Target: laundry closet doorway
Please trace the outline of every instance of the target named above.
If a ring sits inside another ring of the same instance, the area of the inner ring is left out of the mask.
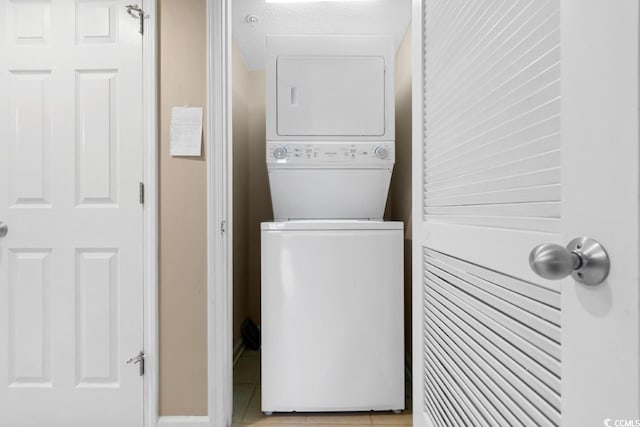
[[[211,148],[213,153],[210,177],[216,180],[208,182],[215,187],[210,194],[210,213],[213,250],[222,256],[210,256],[210,278],[222,280],[228,287],[225,291],[215,286],[209,288],[212,293],[221,297],[225,307],[217,307],[215,317],[223,323],[230,336],[223,337],[220,327],[210,316],[210,331],[214,329],[213,341],[226,345],[227,353],[223,356],[211,355],[213,366],[210,372],[222,379],[223,389],[216,387],[221,394],[216,402],[223,402],[224,408],[230,409],[231,378],[227,374],[240,334],[239,326],[245,318],[250,318],[255,324],[260,325],[260,222],[273,220],[273,216],[266,169],[265,96],[264,67],[243,55],[242,42],[234,38],[236,29],[262,34],[262,42],[255,44],[252,49],[261,49],[264,56],[264,37],[268,28],[280,28],[291,34],[310,34],[327,34],[327,28],[335,34],[393,34],[396,53],[402,44],[405,82],[410,83],[410,61],[408,37],[405,33],[409,25],[410,5],[407,0],[402,7],[398,7],[398,2],[382,2],[384,10],[376,9],[373,2],[320,2],[311,7],[302,9],[301,20],[291,19],[286,24],[275,10],[292,11],[303,5],[258,1],[210,2],[209,30],[225,38],[210,37],[210,54],[221,53],[226,60],[217,70],[226,74],[233,85],[209,87],[211,113],[217,107],[233,113],[232,117],[220,115],[211,116]],[[328,20],[317,16],[320,5],[330,11],[338,11],[333,27],[327,24]],[[405,144],[402,150],[404,168],[410,165],[410,132],[407,126]],[[404,121],[410,120],[410,90],[405,86]],[[404,190],[401,196],[410,201],[409,174],[404,170]],[[229,132],[233,130],[233,145],[215,143],[217,137],[230,138]],[[393,196],[389,196],[385,219],[392,219]],[[222,75],[210,74],[210,83],[218,86]],[[404,203],[405,214],[400,219],[409,218],[410,203]],[[222,263],[224,258],[233,268],[233,276]],[[231,25],[223,29],[219,25],[228,18]],[[224,126],[216,127],[215,121],[222,118]],[[211,400],[217,391],[212,391],[209,396],[211,405],[216,404]],[[403,187],[392,178],[392,186]],[[226,232],[216,236],[223,226]],[[260,53],[248,56],[260,58]],[[226,258],[225,251],[234,258]],[[350,11],[341,16],[339,11]],[[409,325],[407,312],[406,330]],[[232,288],[231,277],[235,279]],[[221,19],[216,23],[211,19]]]

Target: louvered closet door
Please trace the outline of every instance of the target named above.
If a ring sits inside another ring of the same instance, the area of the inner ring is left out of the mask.
[[[414,285],[413,296],[414,334],[414,426],[599,426],[620,419],[640,419],[639,346],[638,229],[638,4],[634,1],[607,2],[595,0],[414,1]],[[612,259],[612,271],[606,282],[593,288],[571,280],[549,281],[536,276],[528,266],[529,251],[545,241],[566,245],[572,238],[585,235],[601,241]]]

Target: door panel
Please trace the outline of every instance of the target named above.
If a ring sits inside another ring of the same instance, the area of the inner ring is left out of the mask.
[[[143,417],[143,382],[136,367],[123,362],[143,349],[142,241],[142,208],[137,199],[142,170],[141,119],[141,40],[137,21],[126,14],[124,1],[48,1],[0,0],[0,94],[7,94],[0,106],[0,219],[9,225],[9,233],[0,240],[0,319],[0,404],[0,426],[141,426]]]
[[[613,425],[613,420],[640,420],[638,248],[639,244],[638,113],[639,6],[634,1],[609,2],[568,0],[496,2],[441,2],[418,0],[414,2],[414,52],[418,60],[414,64],[414,279],[414,424],[418,426],[481,425]],[[571,280],[549,281],[536,276],[528,266],[529,251],[544,242],[564,244],[581,235],[596,238],[607,248],[613,265],[607,281],[594,287]]]
[[[539,243],[560,241],[561,221],[560,91],[560,0],[540,2],[423,2],[424,32],[421,72],[424,78],[421,110],[425,112],[417,155],[420,160],[414,215],[418,220],[415,268],[422,285],[414,291],[415,326],[420,335],[414,366],[424,366],[417,389],[416,425],[531,425],[552,426],[561,424],[561,284],[540,279],[528,267],[528,252]]]

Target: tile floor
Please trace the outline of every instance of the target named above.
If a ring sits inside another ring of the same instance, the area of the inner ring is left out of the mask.
[[[267,417],[260,411],[260,359],[259,352],[246,350],[239,359],[234,367],[233,426],[244,427],[261,425],[291,427],[306,426],[326,427],[337,426],[374,426],[378,427],[393,426],[412,426],[411,412],[409,409],[398,415],[391,412],[353,413],[310,413],[288,414],[276,414]],[[411,408],[410,401],[406,407]]]

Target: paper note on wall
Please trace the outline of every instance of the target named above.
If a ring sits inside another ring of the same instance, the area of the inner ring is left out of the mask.
[[[173,156],[201,156],[202,126],[202,121],[203,111],[201,107],[172,107],[171,112],[170,137],[170,154]]]

